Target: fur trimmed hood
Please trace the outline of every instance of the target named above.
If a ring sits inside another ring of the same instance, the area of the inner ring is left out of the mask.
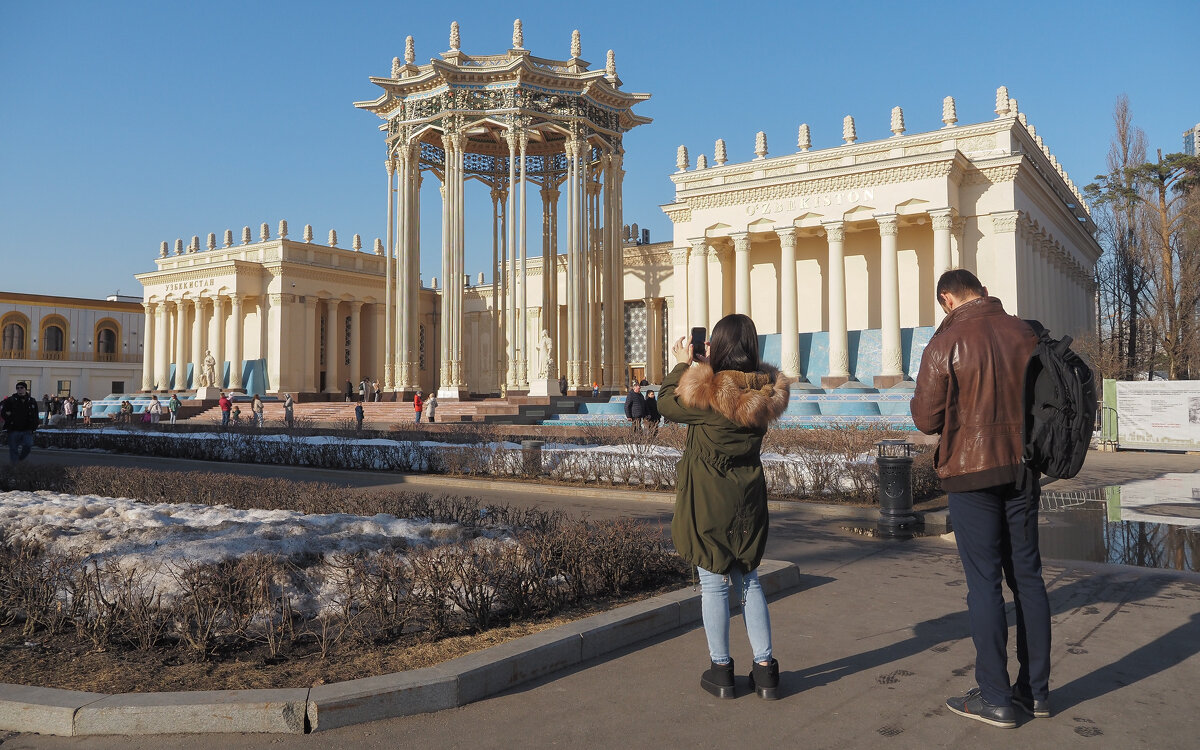
[[[788,406],[790,378],[769,365],[763,365],[764,370],[752,373],[728,370],[715,373],[707,363],[695,363],[680,377],[676,390],[676,396],[682,404],[688,407],[715,411],[739,426],[765,430],[770,423],[780,417]]]

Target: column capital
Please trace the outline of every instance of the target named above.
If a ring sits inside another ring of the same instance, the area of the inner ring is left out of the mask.
[[[965,217],[959,216],[956,215],[953,219],[952,224],[951,231],[954,236],[961,239],[964,233],[966,221]]]
[[[395,174],[396,166],[396,159],[389,158],[385,160],[385,168],[389,175]]]
[[[776,232],[782,247],[795,247],[796,237],[796,228],[793,226],[776,229]]]
[[[828,242],[840,242],[844,241],[845,231],[844,222],[840,221],[823,223],[822,226],[825,231]]]
[[[744,252],[749,252],[750,248],[750,236],[748,232],[736,232],[729,235],[733,242],[734,250],[739,253]]]
[[[304,295],[303,298],[303,303],[308,307],[316,307],[319,302],[319,298],[314,295]]]
[[[149,315],[153,314],[158,305],[154,303],[145,302],[142,304],[145,314]]]
[[[933,210],[928,212],[931,218],[933,229],[936,231],[949,231],[952,227],[954,218],[957,212],[950,207],[945,209]]]
[[[670,251],[673,266],[683,266],[687,264],[690,248],[672,248]]]
[[[881,236],[895,236],[898,232],[898,214],[890,213],[888,214],[878,214],[874,215],[878,225]]]
[[[689,238],[688,241],[693,254],[708,255],[708,239],[705,237],[700,237],[698,238]]]

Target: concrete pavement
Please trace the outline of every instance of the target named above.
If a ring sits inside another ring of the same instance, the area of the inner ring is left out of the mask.
[[[768,557],[797,563],[802,587],[771,604],[776,656],[780,660],[784,698],[771,704],[743,692],[736,701],[719,701],[698,688],[707,653],[702,628],[686,627],[460,708],[320,732],[309,736],[249,735],[74,738],[0,734],[0,748],[154,747],[211,748],[214,742],[233,748],[269,747],[282,741],[314,747],[657,747],[960,747],[1001,747],[1194,748],[1200,731],[1194,698],[1200,667],[1200,575],[1047,560],[1046,571],[1054,620],[1051,719],[1024,720],[1016,730],[1001,730],[949,714],[942,701],[971,687],[974,654],[967,630],[964,581],[952,541],[935,536],[899,542],[854,535],[857,514],[798,504],[774,510]],[[1200,456],[1093,453],[1079,478],[1061,488],[1074,489],[1200,469]],[[550,495],[526,495],[527,501],[588,507],[606,514],[624,509],[650,519],[669,516],[669,508],[648,498],[578,497],[568,487]],[[751,657],[739,620],[735,620],[731,644],[743,685]]]

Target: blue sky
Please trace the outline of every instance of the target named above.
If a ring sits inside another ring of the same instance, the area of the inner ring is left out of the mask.
[[[626,89],[654,95],[636,110],[656,120],[626,135],[625,221],[651,228],[652,240],[670,239],[670,223],[657,206],[671,199],[676,146],[711,155],[714,139],[725,138],[731,162],[752,159],[755,131],[766,130],[772,155],[792,153],[798,124],[809,122],[815,148],[838,145],[843,115],[854,114],[860,141],[886,137],[891,106],[903,106],[909,133],[940,128],[941,99],[955,95],[961,124],[992,118],[995,88],[1003,83],[1080,186],[1104,169],[1114,98],[1126,92],[1152,150],[1179,151],[1182,131],[1200,120],[1193,38],[1200,18],[1199,2],[970,2],[593,3],[225,2],[3,2],[0,14],[0,290],[91,297],[142,293],[132,274],[153,270],[160,242],[234,229],[287,219],[293,237],[310,223],[319,242],[334,228],[344,248],[358,232],[367,246],[385,231],[383,144],[378,118],[351,105],[379,94],[367,76],[387,76],[409,33],[415,37],[419,64],[447,49],[450,21],[460,21],[464,52],[487,55],[509,49],[513,18],[523,18],[526,47],[539,57],[567,58],[572,28],[581,29],[584,58],[601,67],[611,47]],[[487,202],[481,191],[468,194],[468,273],[485,272],[491,233]],[[421,265],[425,279],[438,274],[437,234],[426,231]],[[436,193],[424,199],[426,229],[437,230]]]

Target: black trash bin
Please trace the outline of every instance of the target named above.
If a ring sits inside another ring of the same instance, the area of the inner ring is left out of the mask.
[[[879,475],[879,510],[878,530],[881,535],[895,537],[911,537],[918,521],[913,511],[913,499],[911,469],[913,461],[911,450],[914,445],[906,440],[882,440],[877,443],[877,463]]]

